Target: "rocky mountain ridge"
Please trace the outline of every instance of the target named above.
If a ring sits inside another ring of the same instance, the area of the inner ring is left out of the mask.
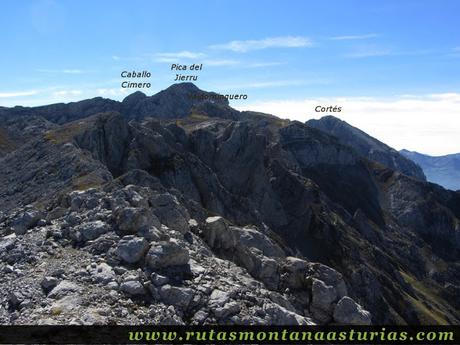
[[[400,171],[405,174],[425,181],[426,179],[422,169],[418,165],[399,153],[398,151],[370,136],[364,132],[333,116],[325,116],[318,120],[308,120],[306,124],[330,134],[338,138],[342,144],[353,147],[359,154],[368,159],[382,164],[394,170]]]
[[[283,120],[265,114],[235,111],[226,104],[203,101],[192,103],[181,98],[192,90],[204,92],[189,84],[178,84],[150,98],[137,92],[121,102],[83,101],[87,109],[102,107],[105,112],[92,114],[80,104],[29,110],[1,109],[2,117],[14,123],[30,116],[41,118],[46,123],[30,139],[9,148],[0,159],[0,198],[2,205],[0,219],[2,271],[4,275],[1,323],[73,322],[77,323],[138,322],[288,324],[321,323],[458,323],[460,230],[460,195],[371,160],[353,146],[344,144],[339,138],[305,124]],[[11,125],[1,127],[8,137],[14,137]],[[90,304],[103,293],[108,297],[95,305]],[[84,319],[71,311],[76,308],[89,317]],[[117,109],[105,109],[116,104]]]

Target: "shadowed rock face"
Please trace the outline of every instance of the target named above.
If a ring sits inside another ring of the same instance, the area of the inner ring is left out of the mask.
[[[385,144],[370,136],[364,132],[333,116],[326,116],[318,120],[310,120],[306,122],[307,125],[316,128],[334,136],[343,144],[353,147],[354,150],[363,157],[382,164],[392,169],[421,180],[425,180],[425,176],[422,169],[416,164]]]
[[[373,160],[361,150],[337,137],[302,123],[285,121],[269,115],[235,111],[223,103],[191,104],[184,96],[191,92],[201,92],[192,84],[174,86],[152,97],[137,93],[125,98],[119,111],[96,114],[60,125],[54,124],[23,145],[0,159],[0,198],[5,206],[0,213],[0,231],[4,238],[0,243],[16,254],[10,234],[17,228],[18,236],[52,236],[61,253],[67,253],[70,243],[92,261],[91,255],[101,255],[110,267],[88,268],[89,275],[99,273],[95,280],[135,299],[162,301],[176,306],[175,312],[165,311],[163,317],[174,322],[296,323],[327,322],[380,323],[460,323],[457,303],[460,286],[460,196],[400,170]],[[257,296],[270,296],[270,302],[249,303],[253,295],[242,287],[253,286]],[[97,289],[85,285],[86,294],[98,294]],[[13,255],[9,260],[20,267],[22,259]],[[33,270],[33,264],[24,264],[23,269]],[[8,118],[19,118],[14,109]],[[383,150],[383,144],[371,142]]]

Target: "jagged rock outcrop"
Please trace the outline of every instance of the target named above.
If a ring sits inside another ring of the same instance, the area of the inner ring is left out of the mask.
[[[301,302],[283,288],[259,282],[260,270],[246,270],[248,263],[223,254],[217,255],[213,247],[208,247],[203,240],[209,240],[205,229],[221,226],[214,238],[219,252],[227,231],[231,231],[238,244],[234,243],[232,250],[248,250],[257,248],[244,245],[247,240],[243,229],[236,229],[220,218],[195,223],[194,232],[180,232],[161,223],[157,230],[155,220],[145,226],[154,228],[159,234],[158,238],[151,238],[142,226],[137,228],[136,235],[118,236],[117,218],[112,215],[118,211],[113,199],[124,195],[124,201],[132,207],[159,194],[149,188],[128,185],[109,193],[91,189],[79,193],[71,192],[56,206],[65,209],[57,219],[33,227],[19,237],[4,237],[0,243],[7,250],[1,255],[2,264],[8,259],[9,269],[1,268],[6,277],[1,284],[7,292],[9,307],[12,313],[8,318],[2,317],[2,323],[43,323],[102,324],[114,322],[137,322],[144,321],[175,324],[189,323],[196,324],[220,323],[251,324],[311,324],[315,322],[308,310],[308,300]],[[110,228],[103,232],[94,232],[92,236],[73,237],[74,230],[93,223],[107,224]],[[274,243],[259,232],[263,239],[261,246],[269,252],[284,252]],[[108,238],[113,238],[107,249],[94,255],[94,246]],[[33,243],[21,257],[14,258],[11,253],[25,243]],[[297,288],[299,293],[317,295],[306,286]],[[275,270],[266,276],[273,279],[282,272]],[[303,262],[313,269],[308,273],[316,276],[316,266]],[[272,262],[277,265],[275,260],[265,257],[261,263]],[[330,307],[328,320],[332,320],[334,308]],[[153,214],[156,207],[148,205],[148,211]],[[135,200],[129,198],[135,191],[139,197]],[[298,277],[305,282],[309,280],[309,276]],[[138,303],[134,312],[129,312],[133,307],[134,303]],[[354,321],[357,316],[350,314]]]
[[[57,127],[57,125],[39,116],[31,116],[27,115],[25,116],[0,117],[1,121],[0,128],[0,157],[17,149],[31,140],[36,138],[47,131]]]

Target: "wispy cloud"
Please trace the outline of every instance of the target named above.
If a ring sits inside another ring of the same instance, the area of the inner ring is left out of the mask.
[[[35,90],[31,90],[32,91],[9,92],[0,92],[0,98],[5,98],[22,97],[35,95],[39,92]]]
[[[183,51],[178,52],[160,53],[155,54],[155,61],[160,62],[176,62],[185,59],[196,59],[203,58],[207,55],[206,54],[199,52]]]
[[[202,63],[208,66],[229,66],[236,65],[240,64],[240,61],[232,59],[222,59],[210,57],[209,58],[207,54],[199,52],[182,51],[175,53],[158,53],[154,55],[154,61],[158,62],[167,63],[176,63],[186,61],[192,61],[192,59],[194,63]]]
[[[350,35],[336,36],[329,38],[332,40],[337,40],[341,41],[346,40],[363,40],[377,37],[380,35],[376,34],[375,34],[371,33],[373,34],[354,35]]]
[[[92,72],[88,70],[76,69],[37,69],[38,72],[49,73],[53,73],[72,74],[84,74]]]
[[[111,58],[112,60],[117,61],[142,61],[147,59],[147,57],[129,57],[116,55],[112,55]]]
[[[452,57],[457,58],[455,57],[460,57],[460,47],[454,47],[449,54],[447,54],[448,57]]]
[[[275,66],[284,65],[287,63],[285,62],[253,62],[255,63],[251,63],[247,64],[247,67],[253,68],[270,67]]]
[[[237,60],[225,59],[206,59],[201,62],[206,66],[232,66],[240,64],[241,62]]]
[[[213,85],[213,88],[217,90],[252,89],[274,88],[279,87],[299,86],[302,85],[330,84],[330,81],[322,79],[313,79],[309,80],[277,80],[254,82],[250,82],[234,84]]]
[[[238,88],[262,88],[281,87],[290,86],[303,85],[305,81],[295,80],[280,80],[278,81],[257,82],[256,82],[239,85],[238,84]]]
[[[312,46],[312,42],[309,38],[300,36],[284,36],[280,37],[274,37],[257,40],[235,40],[227,43],[214,45],[210,46],[211,49],[229,50],[231,51],[243,53],[254,50],[258,50],[270,48],[289,48],[308,47]]]
[[[376,57],[394,55],[390,50],[380,49],[363,49],[355,52],[349,53],[344,55],[344,57],[349,58],[359,59],[360,58]]]
[[[53,96],[58,97],[65,97],[78,96],[82,94],[84,92],[81,90],[59,90],[61,91],[57,91],[53,92]]]
[[[424,49],[426,50],[399,51],[395,50],[380,48],[363,48],[344,55],[344,57],[349,58],[365,58],[369,57],[390,56],[420,56],[433,54],[437,54],[437,52],[432,50]]]
[[[127,95],[129,92],[124,88],[100,88],[96,90],[96,93],[100,96],[109,97],[107,96],[115,97]]]

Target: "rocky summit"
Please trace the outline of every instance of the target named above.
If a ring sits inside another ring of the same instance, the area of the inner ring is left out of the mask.
[[[284,120],[267,114],[236,111],[224,100],[208,97],[192,83],[176,84],[151,97],[137,91],[121,102],[98,98],[73,103],[34,107],[0,108],[0,324],[264,324],[283,325],[334,324],[459,324],[460,318],[460,194],[427,182],[420,168],[394,150],[334,117],[306,123]]]

